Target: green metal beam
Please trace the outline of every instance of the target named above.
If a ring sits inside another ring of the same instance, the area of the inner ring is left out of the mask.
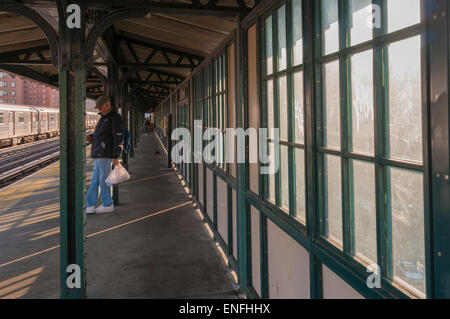
[[[85,81],[86,75],[83,60],[78,59],[82,56],[84,33],[83,29],[67,29],[65,22],[65,9],[68,3],[64,0],[58,1],[60,17],[59,33],[61,37],[60,49],[61,55],[59,69],[60,105],[60,211],[60,282],[61,298],[86,298],[85,243],[85,223],[86,219],[85,210],[85,139],[84,135],[85,129]],[[80,271],[78,275],[80,285],[72,287],[68,285],[69,278],[77,273],[68,273],[68,266],[76,265]],[[82,3],[77,1],[77,4],[83,8]]]

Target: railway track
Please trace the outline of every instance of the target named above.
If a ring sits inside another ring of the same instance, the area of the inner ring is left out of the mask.
[[[0,174],[29,162],[33,161],[39,158],[47,155],[55,150],[59,149],[59,140],[58,139],[49,141],[29,146],[29,147],[17,149],[0,153]]]
[[[32,172],[45,166],[59,159],[59,138],[48,140],[38,143],[18,148],[2,151],[0,153],[0,188],[5,186],[20,178],[25,176]]]
[[[5,186],[18,178],[22,177],[27,174],[52,162],[59,158],[59,139],[48,141],[20,148],[2,152],[0,154],[0,187]]]

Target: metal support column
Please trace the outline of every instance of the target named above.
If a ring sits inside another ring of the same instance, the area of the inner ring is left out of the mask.
[[[130,157],[133,158],[134,156],[134,150],[135,146],[134,137],[135,136],[133,119],[133,115],[135,107],[134,97],[131,95],[130,94],[128,101],[129,104],[130,102],[129,113],[129,122],[130,140]]]
[[[449,172],[450,152],[449,137],[450,133],[449,122],[450,118],[449,107],[449,78],[450,66],[449,62],[450,42],[449,36],[450,24],[449,10],[450,6],[449,1],[425,0],[428,25],[428,31],[422,45],[428,47],[429,70],[427,75],[430,80],[429,93],[424,95],[429,101],[429,124],[430,138],[429,145],[424,145],[425,149],[429,148],[430,156],[429,160],[430,176],[425,176],[430,180],[431,196],[431,214],[425,218],[430,219],[432,226],[432,234],[431,238],[433,249],[431,249],[431,261],[434,277],[428,291],[430,298],[450,298],[450,238],[449,234],[450,224],[450,187]]]
[[[66,8],[68,4],[66,0],[58,0],[60,46],[59,69],[60,111],[60,282],[61,298],[85,298],[86,292],[85,245],[85,122],[85,68],[83,60],[84,28],[77,28],[69,29],[66,25]],[[84,10],[82,1],[70,1],[77,4]],[[84,26],[84,16],[81,14],[81,25]]]
[[[249,214],[246,201],[245,193],[247,188],[246,177],[246,163],[237,163],[237,223],[238,231],[237,235],[238,247],[238,267],[239,283],[243,292],[247,294],[249,285],[249,264],[250,261],[249,256]],[[236,61],[240,61],[236,65],[236,109],[237,127],[244,128],[244,104],[244,96],[245,92],[244,87],[244,63],[243,59],[244,53],[244,31],[241,27],[241,23],[242,17],[236,17]],[[237,141],[237,145],[244,145],[242,141]],[[240,139],[244,138],[241,135]]]
[[[120,88],[120,102],[122,110],[122,116],[123,124],[124,128],[128,131],[128,135],[129,134],[128,124],[128,117],[127,119],[128,113],[129,105],[127,102],[127,98],[126,100],[127,94],[126,87],[122,87],[124,88]],[[128,160],[129,154],[127,153],[126,155],[123,151],[122,156],[123,165],[128,171]]]
[[[171,156],[172,148],[172,142],[171,138],[172,132],[172,115],[170,112],[168,115],[168,121],[167,138],[167,142],[168,162],[167,166],[168,168],[172,168],[172,160]]]
[[[113,106],[117,111],[120,106],[120,93],[118,90],[119,77],[118,76],[118,67],[111,60],[108,64],[108,95],[110,98]],[[113,204],[118,206],[119,202],[119,186],[113,186]]]

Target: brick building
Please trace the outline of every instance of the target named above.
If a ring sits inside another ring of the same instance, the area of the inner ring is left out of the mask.
[[[5,72],[0,72],[0,103],[24,104],[23,85],[23,79],[13,74]]]
[[[25,105],[42,106],[44,107],[59,108],[59,93],[58,89],[36,82],[23,78],[12,73],[0,71],[0,103],[4,103]]]
[[[58,89],[47,86],[33,81],[27,80],[23,80],[23,104],[28,105],[42,106],[55,108],[59,108],[59,94]]]
[[[59,90],[55,88],[27,79],[11,73],[0,70],[0,103],[37,106],[55,108],[59,108]],[[90,99],[86,99],[86,111],[91,111],[95,112],[95,100]]]

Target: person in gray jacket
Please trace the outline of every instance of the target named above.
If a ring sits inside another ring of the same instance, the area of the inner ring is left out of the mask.
[[[123,135],[122,118],[111,104],[111,100],[107,96],[103,95],[96,100],[96,108],[99,110],[101,117],[96,126],[94,133],[87,137],[88,141],[92,142],[91,151],[91,156],[94,160],[94,168],[93,170],[91,184],[86,197],[86,214],[114,212],[114,207],[111,196],[111,187],[106,185],[105,181],[111,171],[111,163],[115,166],[119,165],[119,161],[123,148]],[[102,204],[96,208],[100,188],[101,200]]]

